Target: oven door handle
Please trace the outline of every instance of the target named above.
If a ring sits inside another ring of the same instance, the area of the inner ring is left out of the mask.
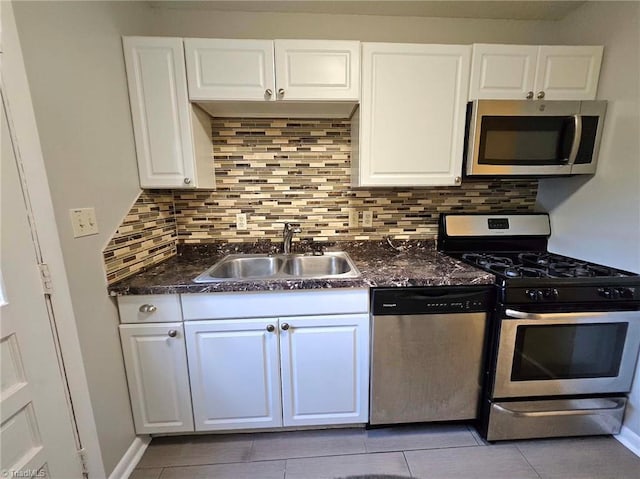
[[[617,316],[623,316],[628,317],[629,313],[633,313],[633,311],[618,311],[596,312],[561,313],[546,313],[540,314],[536,313],[532,313],[511,309],[506,309],[505,312],[506,316],[517,319],[534,320],[540,320],[556,318],[557,319],[586,318],[614,318]]]
[[[503,407],[501,404],[493,403],[492,407],[512,416],[521,417],[544,417],[563,416],[574,415],[578,416],[585,415],[592,415],[607,411],[613,412],[623,410],[626,405],[626,401],[616,401],[616,406],[612,408],[611,407],[580,409],[573,410],[568,409],[545,411],[517,411]]]

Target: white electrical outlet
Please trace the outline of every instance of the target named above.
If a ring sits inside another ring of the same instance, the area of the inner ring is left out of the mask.
[[[247,228],[247,217],[246,213],[237,213],[236,216],[236,229],[239,230],[246,230]]]
[[[351,228],[357,228],[359,223],[359,217],[358,210],[355,208],[350,208],[348,211],[348,226]]]
[[[78,208],[69,210],[74,236],[74,238],[98,234],[98,227],[96,218],[95,209],[91,207],[92,208]]]
[[[369,210],[365,210],[362,214],[362,226],[365,227],[372,227],[373,221],[373,211]]]

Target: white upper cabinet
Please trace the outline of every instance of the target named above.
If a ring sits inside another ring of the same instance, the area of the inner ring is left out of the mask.
[[[193,101],[214,101],[218,100],[237,101],[292,101],[313,100],[336,101],[359,101],[359,41],[285,40],[184,39],[189,90],[189,98]]]
[[[282,40],[275,40],[275,55],[277,94],[279,100],[345,100],[358,101],[360,96],[360,61],[359,42],[355,41]]]
[[[359,186],[426,186],[459,185],[461,180],[466,109],[471,51],[471,46],[452,45],[362,43],[362,97],[359,117],[354,117],[353,130],[354,136],[359,135],[359,145],[354,145],[353,158],[353,183]]]
[[[541,92],[545,93],[544,99],[573,100],[594,100],[596,96],[603,53],[603,46],[541,46],[538,54],[535,87],[536,96]]]
[[[211,144],[210,119],[200,109],[191,105],[188,99],[182,42],[181,38],[123,37],[123,44],[140,181],[141,188],[211,188],[215,187]]]
[[[603,46],[542,46],[487,44],[474,44],[469,95],[469,100],[482,99],[540,99],[563,100],[595,100],[603,51]]]
[[[268,101],[275,100],[274,52],[272,40],[191,39],[184,39],[189,95],[190,100],[239,100]]]

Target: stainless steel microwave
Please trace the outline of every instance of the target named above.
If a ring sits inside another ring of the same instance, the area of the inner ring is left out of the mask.
[[[465,172],[467,176],[491,177],[512,176],[556,176],[595,173],[606,108],[606,101],[537,101],[515,100],[477,100],[470,103],[468,112]]]

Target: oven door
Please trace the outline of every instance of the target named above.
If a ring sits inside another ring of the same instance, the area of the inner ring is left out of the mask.
[[[603,393],[622,393],[630,390],[640,345],[640,311],[560,313],[531,313],[507,308],[500,323],[495,380],[493,390],[493,398],[571,395]]]

